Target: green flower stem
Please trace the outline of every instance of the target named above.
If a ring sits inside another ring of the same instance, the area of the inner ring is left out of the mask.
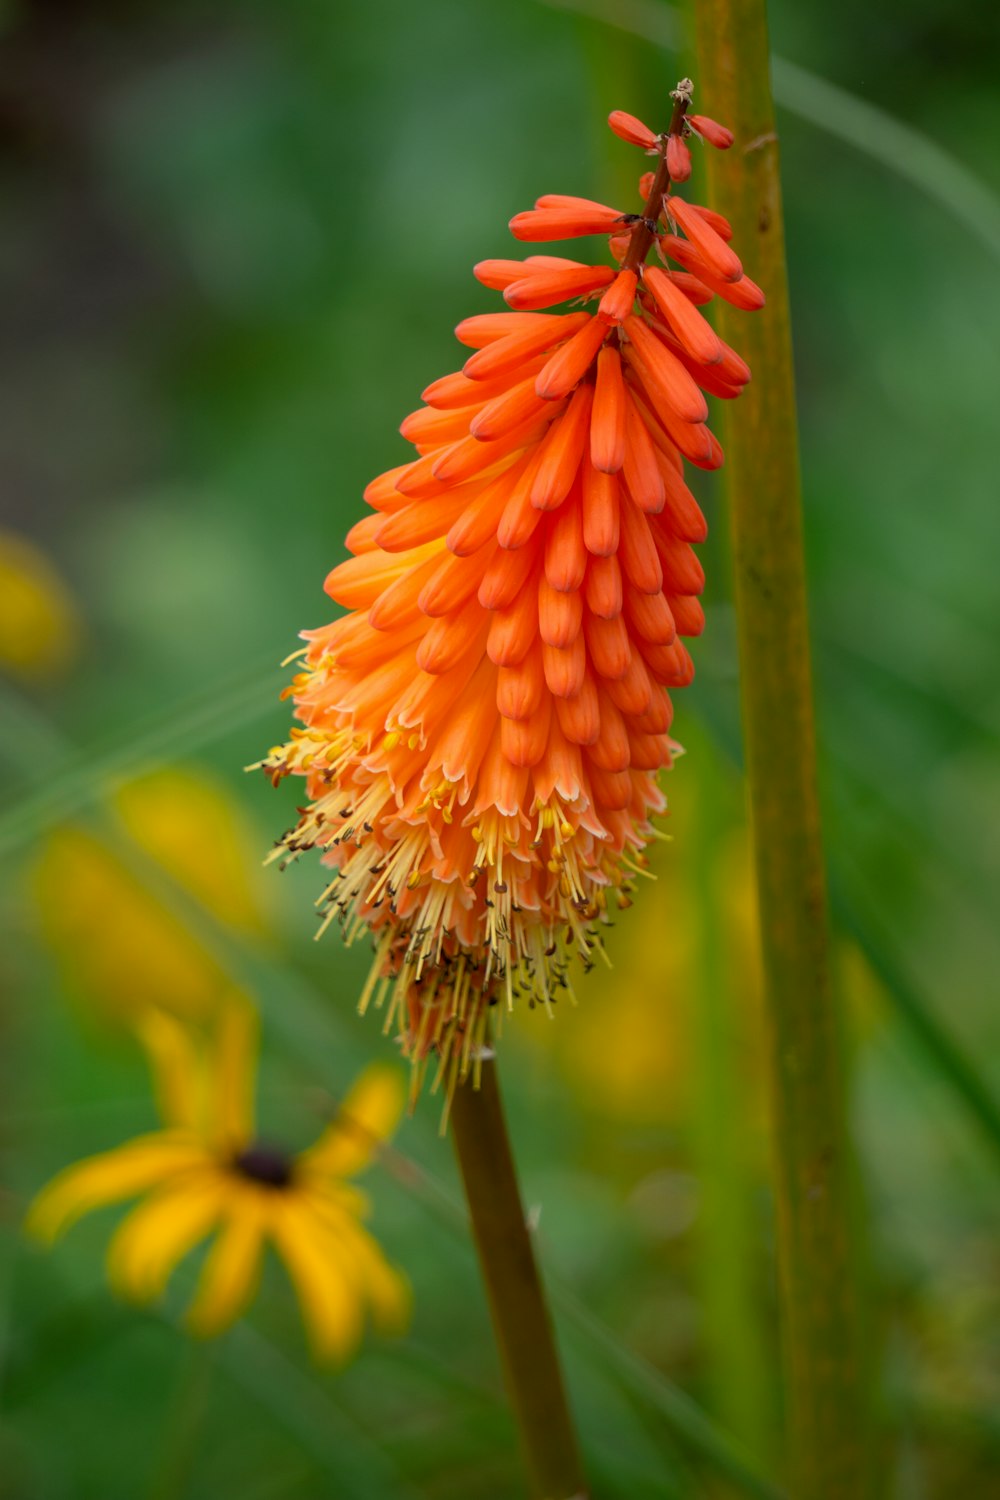
[[[825,882],[818,801],[793,368],[777,145],[769,72],[765,0],[695,0],[699,93],[693,108],[717,115],[736,132],[736,145],[727,153],[704,149],[713,205],[733,220],[734,240],[748,272],[768,293],[765,310],[747,315],[719,302],[719,331],[746,357],[755,378],[726,414],[726,476],[733,549],[745,751],[755,855],[770,1049],[780,1288],[787,1375],[791,1492],[800,1500],[837,1500],[864,1495],[868,1463],[866,1386],[852,1226],[854,1194],[846,1123],[842,1057],[830,977]]]
[[[679,842],[690,860],[697,906],[691,930],[695,948],[691,991],[686,1000],[691,1046],[692,1152],[699,1185],[699,1210],[693,1230],[696,1246],[694,1258],[705,1349],[707,1392],[714,1417],[766,1468],[772,1467],[774,1381],[764,1344],[756,1256],[754,1137],[746,1121],[756,1102],[755,1070],[747,1064],[747,1050],[755,1041],[757,1007],[746,1005],[745,983],[746,949],[739,939],[731,885],[735,871],[732,836],[741,807],[738,781],[721,763],[711,739],[692,725],[685,725],[685,745],[698,769],[697,788],[687,783],[683,809],[675,808]]]
[[[474,1239],[486,1287],[508,1392],[522,1444],[532,1500],[579,1500],[587,1494],[578,1449],[567,1403],[550,1316],[547,1308],[522,1203],[493,1060],[483,1061],[477,1088],[471,1078],[456,1088],[450,1112],[450,1127],[469,1208]]]

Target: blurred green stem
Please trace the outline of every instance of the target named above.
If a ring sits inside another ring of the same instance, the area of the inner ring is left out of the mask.
[[[745,355],[755,380],[727,415],[727,485],[733,549],[744,736],[760,915],[765,994],[771,1046],[772,1117],[780,1279],[789,1409],[790,1487],[797,1500],[840,1500],[865,1494],[867,1469],[867,1419],[857,1278],[852,1243],[853,1198],[840,1044],[830,978],[824,866],[819,817],[793,369],[777,145],[769,72],[765,0],[695,0],[699,93],[696,105],[717,113],[735,132],[737,145],[728,153],[705,150],[713,205],[733,220],[735,244],[769,297],[765,311],[748,316],[724,304],[719,308],[719,330]]]
[[[700,770],[690,854],[697,898],[695,981],[689,1001],[693,1083],[692,1131],[700,1204],[696,1225],[698,1283],[713,1414],[761,1464],[770,1459],[773,1394],[763,1342],[760,1303],[754,1276],[754,1179],[751,1162],[752,1136],[746,1121],[754,1100],[753,1071],[745,1059],[754,1024],[743,994],[747,954],[736,939],[733,905],[728,886],[733,874],[729,837],[738,807],[731,806],[730,787],[711,741],[692,727],[685,731],[686,744]]]
[[[456,1088],[450,1115],[450,1126],[469,1208],[474,1239],[486,1287],[508,1393],[521,1439],[532,1500],[575,1500],[586,1493],[577,1443],[567,1404],[550,1315],[547,1308],[522,1203],[493,1060],[484,1060],[477,1088],[471,1077]]]

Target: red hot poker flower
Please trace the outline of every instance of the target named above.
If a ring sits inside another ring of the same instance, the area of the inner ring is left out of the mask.
[[[376,959],[361,1005],[385,1003],[420,1077],[431,1054],[449,1091],[481,1053],[490,1005],[522,998],[549,1006],[566,986],[569,953],[591,962],[609,911],[625,905],[665,801],[656,774],[672,761],[670,689],[690,682],[694,666],[681,638],[700,633],[702,571],[691,547],[705,536],[705,521],[684,479],[684,460],[717,468],[723,453],[706,425],[705,391],[731,400],[751,374],[697,310],[718,292],[749,307],[763,299],[730,248],[726,220],[672,192],[670,164],[684,166],[688,81],[676,90],[671,128],[660,136],[621,111],[610,117],[617,134],[658,155],[641,212],[629,214],[583,199],[548,194],[510,225],[521,240],[606,234],[619,268],[545,255],[482,262],[475,271],[483,285],[502,292],[510,310],[469,317],[455,331],[469,352],[462,370],[434,381],[401,429],[417,456],[373,480],[364,495],[372,511],[348,533],[349,558],[330,572],[325,590],[348,613],[305,636],[304,667],[290,688],[301,725],[262,764],[272,780],[302,775],[309,800],[275,854],[286,859],[317,847],[334,875],[319,904],[352,938],[370,930]],[[646,264],[653,247],[683,270]]]

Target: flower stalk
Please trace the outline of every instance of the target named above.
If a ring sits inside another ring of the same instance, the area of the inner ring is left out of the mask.
[[[581,1500],[586,1493],[578,1447],[569,1412],[550,1315],[547,1308],[519,1188],[493,1060],[484,1059],[477,1083],[471,1076],[456,1088],[451,1105],[450,1127],[470,1213],[471,1223],[508,1391],[522,1445],[532,1500]]]
[[[712,202],[729,217],[752,274],[767,289],[767,314],[740,326],[743,348],[756,378],[727,414],[726,478],[733,549],[745,753],[754,845],[770,1048],[778,1248],[789,1407],[790,1487],[797,1500],[822,1500],[865,1494],[867,1459],[865,1393],[859,1299],[852,1244],[852,1182],[840,1040],[831,985],[824,868],[818,799],[794,382],[777,142],[770,84],[765,0],[696,0],[696,27],[700,83],[706,98],[723,100],[739,146],[729,154],[705,153]],[[724,338],[735,328],[734,309],[722,303],[717,326]]]

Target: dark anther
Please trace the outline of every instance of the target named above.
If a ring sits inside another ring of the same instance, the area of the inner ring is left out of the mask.
[[[263,1142],[255,1142],[234,1158],[233,1166],[244,1176],[255,1182],[275,1189],[287,1187],[291,1183],[294,1173],[293,1159],[282,1149]]]

